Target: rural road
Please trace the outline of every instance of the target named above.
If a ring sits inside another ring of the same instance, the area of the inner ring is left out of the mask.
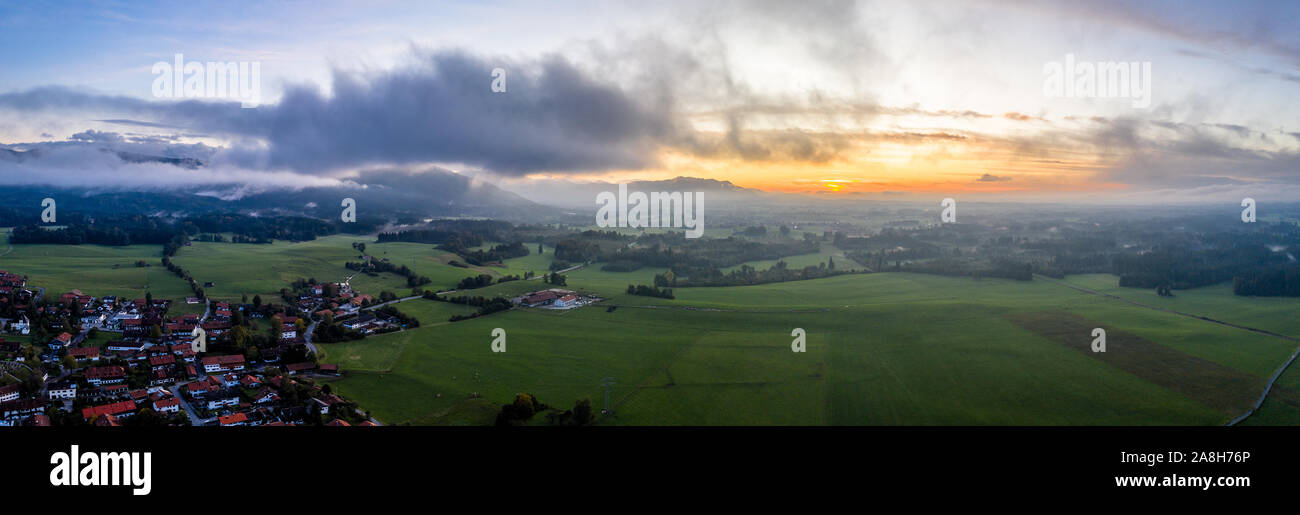
[[[1085,293],[1096,295],[1120,301],[1153,310],[1196,319],[1232,328],[1248,331],[1294,342],[1300,342],[1300,338],[1293,337],[1265,330],[1222,321],[1199,315],[1191,314],[1159,307],[1075,285],[1062,281],[1035,274],[1036,278]],[[1230,421],[1227,425],[1234,425],[1244,420],[1258,410],[1270,392],[1276,381],[1300,355],[1300,347],[1297,347],[1287,360],[1272,375],[1258,399],[1247,412]]]
[[[205,420],[200,418],[186,399],[181,395],[180,388],[181,384],[177,383],[169,387],[169,389],[175,398],[179,400],[182,407],[189,417],[192,426],[203,426],[207,422],[209,422],[213,419]]]

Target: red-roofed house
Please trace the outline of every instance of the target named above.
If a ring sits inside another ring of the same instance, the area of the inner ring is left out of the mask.
[[[213,356],[205,357],[201,360],[206,372],[210,373],[219,372],[224,372],[236,370],[243,370],[245,366],[245,360],[243,355],[233,355]]]
[[[98,361],[100,356],[100,349],[97,347],[76,347],[68,350],[68,354],[72,356],[75,359],[82,360],[87,359],[93,361]]]
[[[135,401],[129,400],[119,402],[98,406],[85,408],[82,410],[83,416],[87,421],[92,421],[97,417],[101,415],[111,415],[118,418],[127,417],[133,414],[136,409]]]
[[[239,426],[246,425],[248,421],[247,416],[243,413],[234,413],[236,414],[227,415],[219,417],[219,422],[221,426]]]
[[[173,397],[171,398],[167,398],[154,401],[153,405],[156,412],[163,413],[174,413],[179,411],[181,402],[179,399]]]
[[[107,384],[115,384],[123,382],[126,376],[126,370],[121,366],[104,366],[100,367],[90,367],[86,369],[85,376],[89,383],[97,386]]]

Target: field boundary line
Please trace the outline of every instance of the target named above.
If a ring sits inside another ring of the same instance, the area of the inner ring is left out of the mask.
[[[1274,337],[1294,342],[1300,342],[1300,338],[1285,335],[1266,330],[1244,326],[1207,317],[1168,309],[1150,305],[1114,295],[1101,292],[1035,274],[1035,276],[1052,283],[1082,292],[1117,300],[1141,307],[1172,314],[1201,320],[1212,323]],[[1300,354],[1300,346],[1298,346],[1289,357],[1274,373],[1265,386],[1264,390],[1251,408],[1241,415],[1228,422],[1225,426],[1233,426],[1246,419],[1261,407],[1278,379],[1287,370]]]

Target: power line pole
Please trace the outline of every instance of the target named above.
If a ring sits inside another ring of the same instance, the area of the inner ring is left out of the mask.
[[[605,407],[602,411],[603,414],[612,414],[612,409],[610,403],[610,390],[615,381],[613,377],[607,377],[602,379],[601,385],[602,385],[605,391],[605,401],[604,403]]]

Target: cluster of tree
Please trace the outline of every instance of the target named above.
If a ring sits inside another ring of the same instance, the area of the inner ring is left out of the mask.
[[[664,274],[655,274],[654,284],[659,287],[680,286],[685,287],[708,286],[739,286],[814,279],[854,273],[858,270],[835,270],[832,258],[829,265],[825,262],[815,265],[809,265],[801,269],[790,268],[784,260],[780,260],[766,270],[759,270],[749,265],[743,265],[731,271],[724,273],[717,269],[711,269],[707,275],[697,275],[684,277],[671,270]]]
[[[642,268],[642,264],[638,262],[625,260],[618,260],[606,264],[601,267],[601,271],[618,272],[631,272]]]
[[[895,269],[910,272],[950,276],[960,276],[980,278],[985,277],[1003,278],[1030,282],[1033,278],[1033,264],[1026,262],[1022,262],[1009,259],[1000,259],[986,260],[975,258],[942,258],[933,260],[920,262],[896,263]]]
[[[634,248],[621,248],[603,257],[606,262],[634,262],[649,267],[670,268],[680,277],[704,278],[718,276],[720,269],[731,267],[750,261],[775,260],[790,256],[820,252],[820,242],[813,240],[798,240],[756,241],[740,238],[711,239],[707,238],[687,239],[682,232],[641,236]]]
[[[920,232],[886,228],[879,234],[866,237],[847,237],[841,233],[836,233],[834,238],[835,246],[846,251],[851,258],[868,266],[875,264],[878,270],[882,268],[884,263],[895,260],[909,260],[933,258],[945,255],[944,249],[935,244],[922,240],[922,236],[914,233]]]
[[[508,222],[492,220],[444,219],[431,221],[421,228],[378,233],[377,242],[406,242],[448,245],[463,248],[480,246],[485,241],[517,241],[515,235],[518,229]]]
[[[1257,296],[1300,296],[1300,266],[1293,265],[1274,267],[1253,271],[1234,277],[1233,282],[1233,292],[1238,295]]]
[[[231,243],[250,244],[271,244],[272,240],[268,238],[257,237],[241,235],[232,235],[230,241]]]
[[[397,266],[386,260],[369,260],[371,261],[351,262],[345,263],[345,267],[351,270],[360,271],[389,272],[406,278],[407,286],[413,288],[429,284],[433,281],[425,276],[416,275],[408,266],[404,265]]]
[[[1267,248],[1262,245],[1258,247],[1238,247],[1203,249],[1193,249],[1182,247],[1163,247],[1141,254],[1117,254],[1112,258],[1113,273],[1120,276],[1119,285],[1127,287],[1150,288],[1166,285],[1174,289],[1186,289],[1229,281],[1241,275],[1254,272],[1262,265],[1267,265],[1274,256]]]
[[[476,233],[461,230],[443,229],[415,229],[388,233],[382,232],[378,234],[377,239],[378,243],[397,242],[403,242],[437,244],[451,244],[461,247],[470,247],[483,245],[483,237]]]
[[[345,341],[352,341],[364,339],[365,335],[358,331],[348,329],[341,323],[336,321],[332,313],[326,313],[321,317],[312,333],[312,338],[313,342],[322,343],[335,343]]]
[[[671,288],[658,288],[653,286],[641,285],[636,285],[628,284],[627,293],[632,295],[645,296],[669,299],[675,299]]]
[[[513,243],[497,245],[486,251],[482,250],[473,250],[451,243],[445,243],[439,246],[440,249],[455,253],[472,265],[483,265],[488,263],[499,262],[506,259],[529,256],[529,249],[519,241]]]
[[[364,231],[370,228],[359,226],[360,222],[345,224],[337,220],[328,220],[299,216],[254,216],[239,214],[208,213],[185,218],[181,222],[181,228],[188,236],[195,236],[201,233],[229,233],[243,237],[239,241],[231,240],[240,243],[259,243],[274,240],[309,241],[319,237],[346,231]]]
[[[163,256],[162,262],[166,269],[187,282],[197,298],[201,299],[205,298],[205,293],[203,289],[195,279],[185,270],[173,262],[170,256]]]
[[[120,219],[115,222],[109,221],[90,223],[70,223],[64,227],[56,228],[45,228],[38,225],[28,225],[16,227],[10,232],[10,244],[94,244],[110,246],[124,246],[134,244],[164,244],[173,238],[177,233],[176,229],[151,221],[127,219]]]
[[[590,399],[584,398],[576,401],[574,407],[561,413],[555,413],[556,410],[551,410],[547,415],[548,423],[552,425],[567,426],[581,426],[590,424],[594,418],[594,415]]]
[[[168,242],[163,245],[163,252],[162,250],[163,257],[170,257],[175,256],[178,251],[188,242],[188,239],[182,232],[173,236]]]
[[[419,320],[415,317],[409,315],[399,310],[393,305],[382,306],[373,310],[387,318],[397,320],[400,324],[404,325],[408,328],[418,328],[420,324]]]
[[[480,274],[476,276],[465,277],[457,284],[455,289],[460,290],[474,289],[489,286],[494,283],[494,279],[491,275],[485,274]]]
[[[577,262],[586,262],[598,259],[601,255],[601,250],[599,244],[588,240],[568,239],[556,243],[554,249],[554,256],[557,260]]]
[[[562,286],[567,286],[567,280],[566,276],[555,272],[550,272],[543,276],[543,282],[547,284]]]
[[[500,426],[519,426],[525,424],[534,417],[536,413],[547,410],[548,406],[538,401],[533,395],[525,393],[518,393],[513,403],[503,405],[495,421],[495,425]]]
[[[511,309],[513,305],[510,300],[503,297],[464,296],[448,297],[438,295],[434,292],[428,290],[423,297],[432,300],[474,306],[479,308],[475,313],[468,315],[454,315],[448,319],[453,322],[471,319],[477,317]]]
[[[335,283],[319,283],[314,277],[304,278],[299,277],[290,283],[292,289],[295,293],[304,294],[308,294],[313,292],[315,286],[319,285],[322,289],[322,297],[328,299],[336,297],[339,293],[339,286]]]

